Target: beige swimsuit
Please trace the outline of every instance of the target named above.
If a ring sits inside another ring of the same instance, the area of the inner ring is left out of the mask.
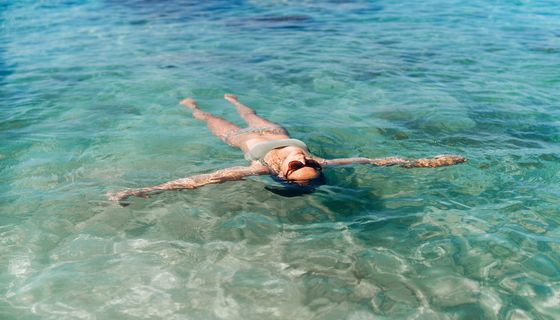
[[[267,153],[274,149],[286,147],[291,146],[300,148],[308,154],[308,149],[305,143],[299,140],[295,139],[281,139],[275,140],[261,142],[256,144],[244,155],[247,160],[252,160],[261,161]]]

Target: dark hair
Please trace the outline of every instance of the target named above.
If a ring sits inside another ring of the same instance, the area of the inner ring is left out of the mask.
[[[284,180],[279,178],[275,176],[272,177],[274,181],[278,183],[277,185],[271,185],[265,186],[265,189],[276,194],[286,197],[292,197],[301,196],[305,194],[310,194],[315,192],[316,188],[322,185],[326,184],[326,179],[321,171],[319,177],[310,180],[302,181],[297,181]]]

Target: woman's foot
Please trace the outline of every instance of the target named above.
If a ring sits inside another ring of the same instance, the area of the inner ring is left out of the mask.
[[[236,107],[238,113],[243,117],[245,116],[243,115],[253,115],[256,113],[251,108],[239,102],[237,96],[233,94],[225,94],[223,98],[232,104]]]
[[[237,96],[233,94],[225,94],[224,97],[224,99],[230,102],[230,103],[234,103],[238,102]]]
[[[191,98],[188,98],[181,100],[180,103],[181,104],[192,110],[197,109],[198,109],[198,106],[195,100]]]
[[[208,114],[200,110],[195,100],[191,98],[187,98],[180,101],[180,104],[192,110],[192,114],[195,119],[203,120],[207,120]]]

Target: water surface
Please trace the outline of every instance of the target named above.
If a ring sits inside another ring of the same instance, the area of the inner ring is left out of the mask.
[[[554,1],[264,1],[24,1],[0,3],[0,319],[477,319],[551,319],[560,317],[560,187],[560,74],[560,9]],[[173,179],[245,163],[240,152],[222,143],[177,103],[187,95],[196,98],[203,109],[242,124],[234,109],[221,98],[225,92],[234,93],[264,116],[285,126],[294,137],[306,141],[312,151],[322,157],[395,156],[414,158],[452,152],[469,158],[468,164],[434,169],[377,168],[362,166],[331,169],[326,172],[328,183],[312,194],[287,199],[264,189],[274,182],[265,177],[136,199],[125,209],[105,199],[106,191],[157,184]]]

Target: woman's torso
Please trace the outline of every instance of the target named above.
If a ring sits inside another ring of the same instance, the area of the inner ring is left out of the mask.
[[[275,140],[288,139],[290,138],[287,132],[282,128],[266,127],[261,128],[249,128],[243,129],[235,133],[229,137],[231,144],[239,147],[245,153],[247,153],[256,145],[263,142]]]

